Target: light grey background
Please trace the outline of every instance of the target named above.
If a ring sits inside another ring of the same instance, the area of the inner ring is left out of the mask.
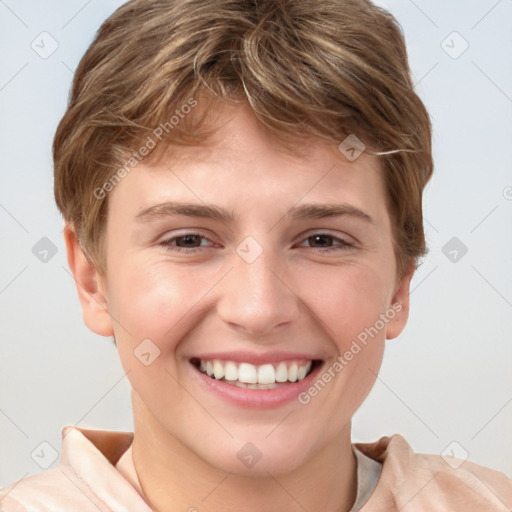
[[[417,451],[455,454],[497,469],[512,477],[512,341],[512,0],[433,1],[391,0],[380,2],[397,16],[404,29],[417,88],[433,117],[436,172],[425,193],[425,220],[430,253],[413,280],[409,324],[400,338],[389,342],[383,368],[375,387],[354,419],[354,440],[372,441],[383,435],[402,433]],[[73,71],[100,24],[122,1],[79,0],[57,1],[0,0],[0,262],[0,488],[51,463],[60,450],[62,426],[68,425],[119,430],[132,430],[129,387],[111,340],[96,336],[84,327],[74,284],[68,270],[61,231],[63,223],[53,203],[51,145],[54,130],[64,111]],[[57,253],[43,263],[44,252],[32,248],[45,236],[56,246]],[[442,250],[454,236],[469,249],[465,255],[454,245]],[[53,38],[59,46],[53,54],[43,59],[30,45],[42,53],[52,50]]]

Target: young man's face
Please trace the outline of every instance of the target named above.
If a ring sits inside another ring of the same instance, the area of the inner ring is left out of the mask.
[[[93,299],[81,292],[86,322],[96,333],[115,336],[121,360],[133,388],[136,433],[191,454],[224,471],[280,474],[297,468],[332,448],[350,442],[350,419],[370,390],[380,367],[385,339],[399,335],[407,320],[409,276],[399,281],[381,171],[376,158],[364,154],[352,163],[332,145],[311,141],[307,157],[291,156],[278,151],[246,107],[224,112],[226,121],[208,147],[180,149],[179,154],[155,167],[138,166],[110,193],[105,249],[106,274],[97,291],[85,284]],[[83,260],[75,271],[78,281],[96,280],[93,272]],[[257,389],[226,378],[250,382],[260,378],[269,389]],[[215,369],[218,380],[204,373],[216,359]],[[261,458],[251,470],[250,456]],[[97,305],[103,301],[110,314]]]

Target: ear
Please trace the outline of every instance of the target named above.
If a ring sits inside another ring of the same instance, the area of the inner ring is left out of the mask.
[[[415,267],[412,263],[410,270],[399,280],[392,300],[387,315],[390,319],[386,331],[386,338],[391,339],[396,338],[404,329],[408,319],[409,311],[409,305],[410,283],[415,271]]]
[[[97,334],[104,336],[113,336],[113,329],[112,320],[109,312],[104,285],[104,281],[94,265],[86,256],[77,238],[75,233],[71,227],[66,226],[64,230],[64,235],[66,246],[68,264],[74,277],[82,309],[83,317],[84,321],[88,328]]]

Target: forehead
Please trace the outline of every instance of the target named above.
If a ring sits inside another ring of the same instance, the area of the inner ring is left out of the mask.
[[[384,213],[385,194],[380,165],[376,157],[363,154],[354,161],[350,161],[338,149],[338,145],[315,139],[297,141],[297,152],[282,149],[268,130],[264,129],[249,109],[238,107],[229,109],[219,114],[216,122],[218,127],[204,145],[193,147],[170,148],[162,158],[150,164],[141,163],[116,186],[109,199],[111,210],[115,211],[117,207],[128,208],[134,216],[143,209],[158,203],[171,200],[176,201],[218,203],[233,211],[258,211],[261,215],[277,206],[290,208],[305,203],[324,203],[347,202],[356,207],[372,211],[372,217],[382,217]]]

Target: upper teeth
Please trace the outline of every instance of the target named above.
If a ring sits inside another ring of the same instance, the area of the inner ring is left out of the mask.
[[[293,361],[281,362],[277,364],[265,364],[257,366],[249,363],[238,363],[231,361],[209,360],[205,361],[201,360],[199,369],[204,373],[218,380],[224,379],[227,381],[237,381],[249,384],[268,384],[300,381],[304,379],[311,368],[312,361]]]

